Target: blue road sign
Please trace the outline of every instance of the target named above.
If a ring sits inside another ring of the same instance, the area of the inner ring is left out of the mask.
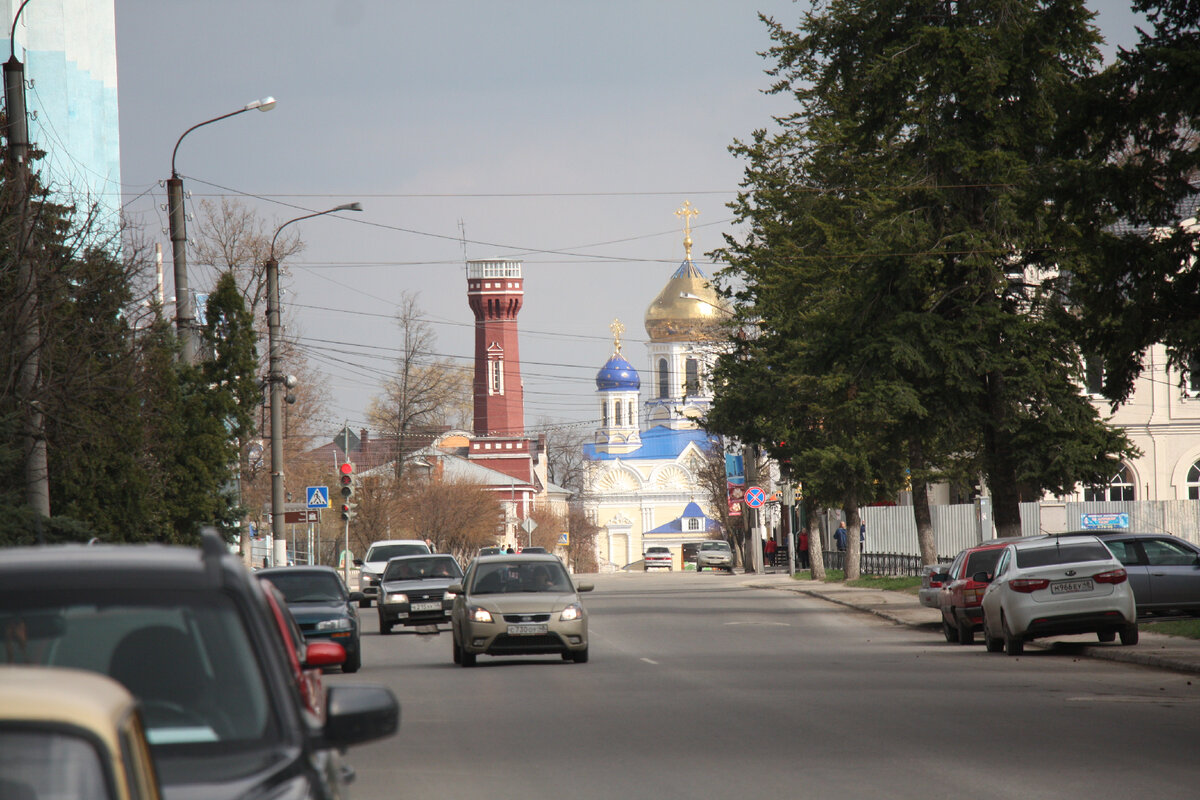
[[[306,496],[307,500],[306,505],[308,509],[330,508],[329,489],[325,486],[311,486],[306,488]]]
[[[753,508],[758,508],[762,506],[766,499],[765,494],[761,488],[756,486],[752,486],[746,491],[745,498],[747,505]]]

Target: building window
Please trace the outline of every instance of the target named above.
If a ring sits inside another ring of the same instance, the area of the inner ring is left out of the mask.
[[[1184,381],[1184,392],[1185,396],[1193,398],[1200,397],[1200,358],[1192,358],[1185,372]]]
[[[627,427],[635,427],[637,423],[635,420],[634,411],[636,403],[632,400],[627,403],[627,407],[626,411],[627,415]]]
[[[700,520],[696,518],[687,518],[686,521],[687,524],[686,527],[689,532],[692,532],[701,530]]]
[[[1084,361],[1084,374],[1085,390],[1092,395],[1101,395],[1103,391],[1104,370],[1102,361],[1098,357],[1092,356],[1085,356]]]
[[[669,374],[668,363],[665,358],[660,358],[658,365],[658,398],[665,398],[669,397]]]
[[[1200,499],[1200,462],[1196,462],[1191,466],[1186,479],[1188,499]]]
[[[1131,480],[1129,466],[1123,464],[1120,470],[1106,486],[1097,486],[1087,487],[1084,491],[1084,500],[1089,502],[1096,501],[1133,501],[1135,497],[1135,488]]]
[[[700,394],[699,370],[697,358],[687,358],[685,364],[685,395],[694,395]]]
[[[606,428],[609,426],[608,417],[608,408],[607,399],[601,401],[602,428]]]
[[[614,405],[614,422],[616,426],[620,426],[622,422],[622,404],[621,400],[617,399]]]
[[[499,395],[504,393],[504,389],[503,360],[488,360],[489,395]]]

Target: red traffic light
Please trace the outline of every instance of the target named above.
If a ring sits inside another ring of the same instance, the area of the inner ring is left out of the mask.
[[[350,486],[352,483],[352,478],[349,474],[341,475],[340,482],[343,487]]]
[[[354,466],[351,462],[346,462],[340,465],[339,469],[342,475],[347,476],[351,475],[354,470]]]

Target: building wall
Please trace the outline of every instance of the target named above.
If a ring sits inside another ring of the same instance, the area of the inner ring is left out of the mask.
[[[117,231],[121,199],[120,154],[114,0],[36,0],[25,7],[15,33],[16,55],[25,65],[30,141],[47,154],[34,168],[41,171],[41,182],[55,191],[62,202],[77,204],[81,216],[89,205],[100,204],[100,235]],[[9,49],[8,34],[21,0],[0,0],[5,60]]]

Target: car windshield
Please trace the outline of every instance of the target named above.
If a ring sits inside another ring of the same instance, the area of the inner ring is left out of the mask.
[[[668,549],[663,547],[653,547],[648,549],[647,553],[654,555],[663,555],[669,553]]]
[[[706,542],[702,544],[700,549],[704,551],[725,550],[729,550],[729,546],[727,542],[719,541],[714,541],[710,542]]]
[[[7,662],[79,668],[106,674],[124,684],[142,704],[147,734],[164,784],[245,775],[275,758],[283,736],[272,706],[261,663],[232,598],[214,591],[154,591],[108,588],[0,594],[0,628],[8,645],[1,653]]]
[[[383,574],[383,581],[418,580],[456,580],[462,576],[461,570],[453,557],[446,555],[423,557],[408,557],[390,561]]]
[[[332,573],[303,571],[301,572],[277,572],[267,573],[262,576],[267,579],[281,591],[288,604],[344,601],[346,597],[341,581]]]
[[[469,593],[477,595],[525,592],[573,592],[568,576],[559,561],[536,561],[534,562],[501,562],[482,564],[477,567]]]
[[[985,572],[992,573],[996,563],[1002,550],[1001,548],[996,548],[992,549],[980,551],[969,554],[966,564],[964,575],[969,578],[979,572]]]
[[[1019,568],[1025,568],[1094,561],[1109,561],[1114,557],[1105,546],[1098,542],[1059,542],[1055,544],[1033,548],[1017,548],[1016,553],[1016,563]]]
[[[366,562],[381,562],[400,556],[424,554],[430,552],[424,544],[399,544],[376,546],[370,549],[365,559]]]

